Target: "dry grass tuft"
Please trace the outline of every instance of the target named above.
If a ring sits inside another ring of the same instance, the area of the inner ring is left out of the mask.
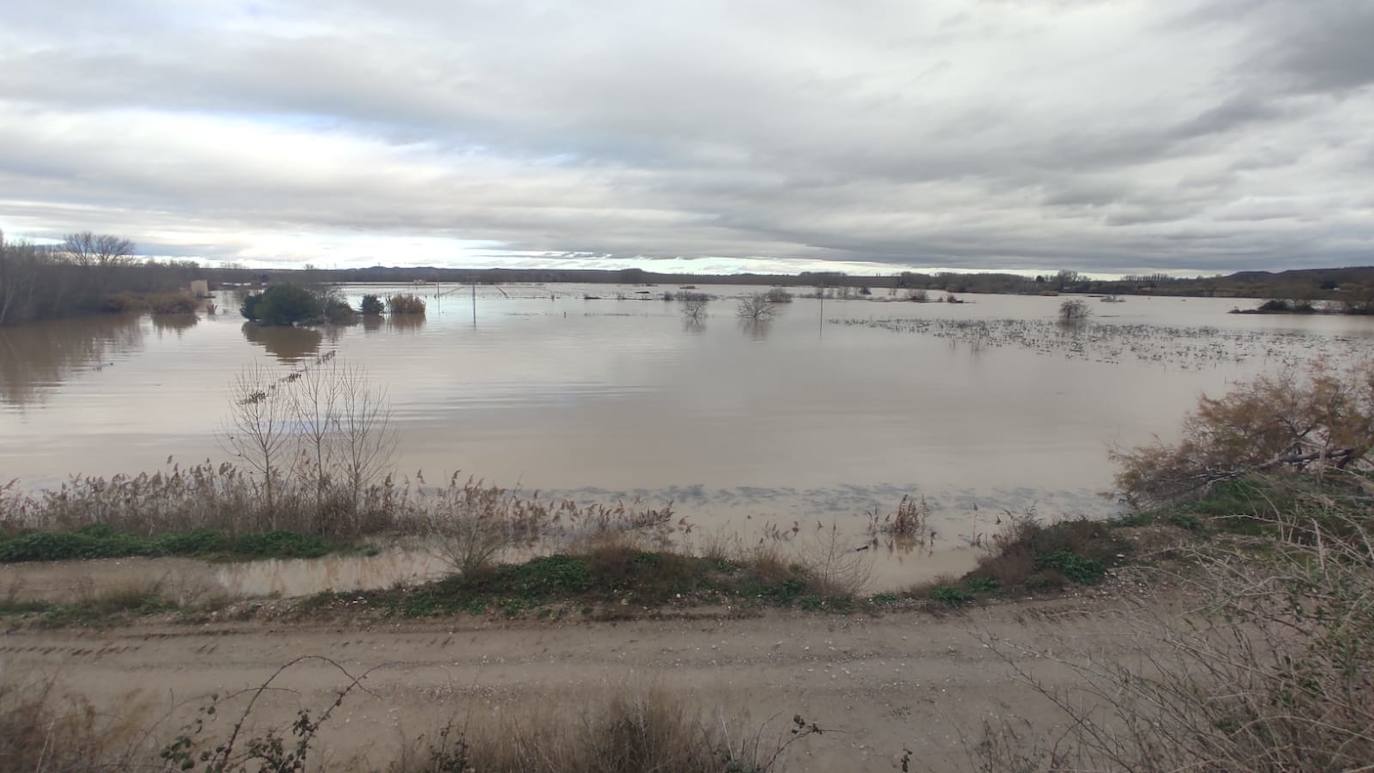
[[[390,296],[387,300],[387,306],[391,314],[408,315],[425,315],[426,303],[422,298],[412,294],[398,294]]]
[[[721,717],[709,718],[662,691],[627,691],[571,715],[548,712],[521,715],[464,727],[451,724],[428,741],[421,739],[388,769],[393,773],[433,773],[470,770],[497,773],[642,773],[646,771],[671,771],[685,773],[765,773],[783,769],[789,747],[823,731],[819,727],[796,716],[787,728],[771,733],[766,725],[754,727]]]
[[[51,773],[98,773],[131,770],[141,755],[140,745],[146,736],[141,727],[147,716],[143,706],[134,705],[114,716],[101,715],[86,701],[63,694],[51,678],[18,679],[9,672],[0,681],[0,770]]]

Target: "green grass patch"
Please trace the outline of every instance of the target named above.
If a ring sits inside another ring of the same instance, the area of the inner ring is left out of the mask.
[[[975,595],[964,588],[956,585],[938,585],[930,588],[929,595],[931,599],[948,607],[959,607],[975,601]]]
[[[14,617],[28,619],[42,627],[79,627],[104,625],[131,618],[178,610],[178,606],[152,590],[120,591],[72,603],[61,603],[42,601],[0,600],[0,618]]]
[[[331,542],[319,536],[280,531],[232,536],[221,532],[202,530],[146,536],[118,532],[107,526],[96,525],[69,532],[30,532],[0,537],[0,563],[130,557],[186,556],[212,558],[252,559],[259,558],[313,558],[353,547]]]
[[[366,605],[407,617],[493,613],[515,616],[554,604],[574,604],[584,609],[612,603],[645,607],[723,602],[833,610],[852,609],[853,600],[823,593],[814,578],[801,567],[767,563],[738,562],[612,546],[580,554],[558,554],[536,558],[522,564],[498,565],[466,575],[458,575],[416,587],[336,595],[341,606],[363,599]],[[329,605],[326,598],[311,601],[314,608]]]

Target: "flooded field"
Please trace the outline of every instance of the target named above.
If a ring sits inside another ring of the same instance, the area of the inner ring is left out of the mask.
[[[932,551],[873,550],[878,585],[898,585],[964,569],[1004,512],[1034,510],[1045,517],[1112,512],[1110,447],[1170,437],[1199,396],[1256,373],[1300,366],[1320,355],[1339,361],[1374,355],[1374,319],[1228,315],[1236,300],[1136,298],[1109,304],[1090,299],[1092,319],[1075,331],[1055,323],[1060,297],[968,295],[964,304],[898,302],[879,289],[871,299],[794,299],[770,323],[742,324],[731,298],[759,288],[702,287],[715,296],[702,322],[685,321],[680,304],[656,299],[671,287],[515,285],[472,290],[465,286],[425,287],[427,317],[312,330],[245,327],[231,296],[220,295],[217,315],[78,319],[0,330],[0,482],[14,478],[29,488],[53,485],[72,473],[109,475],[226,457],[221,441],[230,377],[254,361],[287,371],[326,352],[365,368],[388,392],[399,437],[396,470],[438,482],[457,469],[501,485],[583,500],[668,502],[693,525],[692,539],[724,534],[751,541],[770,533],[800,543],[834,525],[863,545],[868,511],[891,511],[906,493],[926,497],[937,535]],[[249,596],[390,584],[430,573],[425,558],[339,559],[327,569],[221,570],[218,585]],[[348,287],[354,305],[363,292],[399,289]]]

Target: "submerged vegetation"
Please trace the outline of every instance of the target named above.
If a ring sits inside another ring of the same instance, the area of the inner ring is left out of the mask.
[[[831,324],[877,328],[899,333],[927,335],[968,345],[975,351],[991,348],[1018,348],[1036,353],[1107,363],[1128,361],[1164,363],[1192,370],[1262,358],[1274,360],[1288,368],[1323,359],[1357,361],[1374,356],[1374,339],[1358,335],[1316,335],[1292,330],[1230,330],[1212,327],[1130,324],[1079,318],[1069,325],[1057,320],[888,318],[884,319],[830,319]]]
[[[387,300],[387,307],[391,314],[408,315],[425,315],[426,303],[422,298],[413,294],[398,294],[390,296]]]
[[[1318,477],[1345,471],[1370,471],[1369,455],[1374,443],[1374,364],[1367,363],[1341,370],[1320,359],[1303,375],[1290,370],[1275,376],[1262,376],[1243,384],[1221,398],[1203,397],[1196,412],[1185,419],[1181,441],[1174,444],[1159,443],[1132,450],[1115,452],[1122,467],[1117,483],[1129,500],[1145,504],[1165,504],[1207,493],[1216,484],[1262,473],[1300,473]]]
[[[269,287],[261,293],[247,295],[242,303],[241,312],[246,319],[264,325],[283,326],[318,323],[324,321],[324,302],[319,293],[313,292],[303,286],[292,284],[278,284]]]

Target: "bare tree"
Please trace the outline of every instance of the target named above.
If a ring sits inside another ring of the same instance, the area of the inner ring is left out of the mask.
[[[330,480],[330,471],[333,466],[334,456],[333,442],[339,418],[339,381],[334,358],[318,360],[313,366],[293,372],[285,378],[290,406],[298,433],[296,437],[300,452],[300,473],[314,486],[316,511],[322,513]]]
[[[232,408],[224,432],[224,441],[229,451],[262,476],[266,504],[268,509],[271,529],[277,528],[277,517],[274,502],[275,482],[280,473],[281,458],[290,440],[290,399],[279,392],[277,382],[272,373],[261,365],[256,364],[238,372],[231,385]]]
[[[1061,322],[1069,323],[1082,321],[1087,319],[1091,312],[1086,302],[1080,299],[1068,299],[1061,303],[1059,311],[1059,318]]]
[[[379,475],[389,468],[397,443],[385,390],[371,386],[366,373],[361,367],[341,366],[337,371],[338,420],[337,427],[339,436],[338,463],[347,482],[355,518],[359,512],[363,493]]]
[[[683,303],[683,311],[684,317],[690,321],[699,321],[706,316],[706,307],[710,297],[704,293],[686,292],[681,295]]]
[[[776,313],[775,303],[771,300],[766,293],[754,293],[740,298],[738,305],[738,316],[749,321],[758,322],[770,320]]]
[[[76,265],[106,267],[127,263],[134,250],[134,244],[130,240],[112,235],[98,234],[86,231],[67,235],[60,249],[61,254]]]

